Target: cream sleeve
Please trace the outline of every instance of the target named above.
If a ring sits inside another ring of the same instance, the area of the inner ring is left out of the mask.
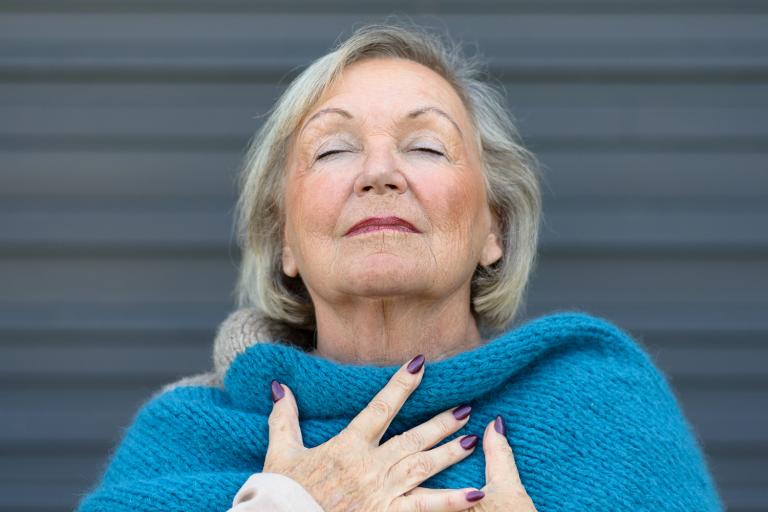
[[[325,512],[312,495],[300,484],[291,478],[281,474],[266,472],[253,474],[238,491],[233,500],[232,507],[226,512]]]

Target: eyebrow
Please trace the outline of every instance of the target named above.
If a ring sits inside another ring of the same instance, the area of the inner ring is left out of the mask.
[[[463,138],[463,133],[459,126],[450,115],[438,107],[434,106],[423,106],[408,112],[404,117],[411,119],[413,119],[425,113],[435,113],[447,119],[456,129],[461,137]],[[322,109],[311,116],[304,125],[301,130],[302,131],[314,120],[322,115],[334,113],[342,116],[348,119],[354,119],[354,116],[342,108],[330,107]]]

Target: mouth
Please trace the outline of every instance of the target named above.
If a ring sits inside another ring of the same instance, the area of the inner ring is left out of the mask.
[[[345,234],[345,236],[352,236],[372,232],[384,230],[391,230],[418,233],[419,231],[410,223],[398,217],[392,216],[388,217],[373,217],[365,219],[351,227]]]

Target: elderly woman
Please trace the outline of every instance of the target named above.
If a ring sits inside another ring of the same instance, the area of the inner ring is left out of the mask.
[[[374,24],[363,27],[308,68],[290,85],[252,143],[242,175],[238,222],[243,253],[238,308],[220,325],[214,342],[214,370],[167,386],[142,408],[113,456],[100,485],[81,502],[80,511],[211,511],[290,510],[398,512],[425,511],[722,510],[722,506],[696,438],[665,379],[636,341],[609,321],[578,311],[552,313],[512,327],[535,259],[540,208],[536,158],[521,146],[500,95],[456,47],[417,27]]]

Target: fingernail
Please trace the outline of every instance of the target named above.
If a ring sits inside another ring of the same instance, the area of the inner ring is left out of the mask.
[[[408,371],[413,374],[417,373],[422,367],[426,358],[423,354],[419,354],[410,361],[407,367]]]
[[[465,496],[468,501],[476,501],[484,497],[485,493],[482,491],[476,490],[471,491],[467,492]]]
[[[494,428],[497,432],[501,434],[505,434],[505,427],[503,418],[499,415],[498,414],[494,422]]]
[[[453,415],[457,420],[461,420],[467,417],[472,409],[470,405],[464,404],[452,410]]]
[[[275,402],[283,398],[285,393],[280,384],[277,380],[272,380],[271,385],[271,391],[273,402]]]
[[[460,440],[460,444],[463,448],[468,450],[474,447],[478,440],[478,435],[466,435]]]

